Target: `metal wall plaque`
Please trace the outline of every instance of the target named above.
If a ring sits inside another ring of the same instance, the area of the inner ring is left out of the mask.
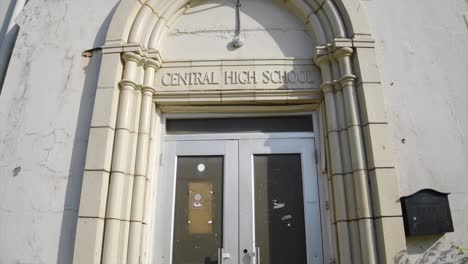
[[[411,195],[402,197],[400,200],[403,213],[405,232],[407,236],[420,235],[427,235],[445,233],[454,231],[449,204],[448,197],[449,193],[444,193],[429,189],[423,189]]]

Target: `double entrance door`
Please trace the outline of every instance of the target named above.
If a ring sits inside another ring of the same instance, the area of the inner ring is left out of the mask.
[[[226,264],[280,264],[323,263],[319,200],[314,153],[314,142],[312,137],[292,138],[264,137],[257,138],[197,140],[193,138],[165,140],[162,174],[159,180],[155,229],[156,234],[154,263],[193,264],[207,264],[211,263]]]

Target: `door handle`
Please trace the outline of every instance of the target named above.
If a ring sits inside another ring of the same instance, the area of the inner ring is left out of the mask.
[[[218,264],[222,264],[224,263],[224,259],[228,259],[230,258],[230,254],[225,252],[223,248],[218,248]]]
[[[260,264],[261,263],[260,260],[260,247],[256,247],[256,264]]]
[[[253,264],[260,264],[260,247],[256,247],[254,252],[247,253],[247,250],[244,250],[244,251],[250,259],[250,263]]]

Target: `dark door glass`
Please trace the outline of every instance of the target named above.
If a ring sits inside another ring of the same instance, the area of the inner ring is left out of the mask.
[[[173,248],[173,264],[205,264],[218,263],[218,248],[222,248],[222,237],[223,171],[223,156],[182,156],[177,158],[176,187],[176,195]]]
[[[231,118],[190,119],[170,119],[166,120],[166,130],[167,134],[186,134],[209,133],[244,133],[261,132],[265,133],[276,132],[312,132],[313,128],[312,115],[306,116],[290,116],[268,117]]]
[[[305,236],[304,209],[302,183],[301,160],[300,154],[270,154],[266,155],[254,155],[254,162],[255,214],[255,238],[256,246],[260,248],[260,259],[262,264],[282,264],[291,263],[298,264],[307,263]]]

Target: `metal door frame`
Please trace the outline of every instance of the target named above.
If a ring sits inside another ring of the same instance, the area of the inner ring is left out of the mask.
[[[155,253],[154,262],[168,264],[172,263],[175,209],[176,179],[177,156],[199,156],[220,155],[224,156],[223,164],[223,248],[231,254],[229,263],[238,263],[237,256],[234,252],[238,252],[238,198],[238,144],[237,140],[224,140],[206,141],[200,140],[188,141],[166,140],[164,143],[164,149],[165,153],[162,162],[162,171],[164,176],[159,178],[159,187],[157,203],[156,207],[157,215],[166,217],[158,217],[155,223],[156,241],[161,243],[155,243],[154,247]]]
[[[319,186],[314,154],[315,147],[313,136],[308,137],[299,137],[252,139],[239,139],[239,190],[243,194],[239,193],[239,250],[247,249],[248,253],[241,257],[243,264],[258,263],[262,263],[258,260],[259,250],[255,244],[255,221],[254,176],[253,159],[255,154],[301,154],[302,183],[306,239],[307,263],[310,264],[323,263],[324,258],[322,240],[320,203],[318,186]],[[318,237],[321,239],[313,239]],[[248,190],[244,192],[241,190]]]

